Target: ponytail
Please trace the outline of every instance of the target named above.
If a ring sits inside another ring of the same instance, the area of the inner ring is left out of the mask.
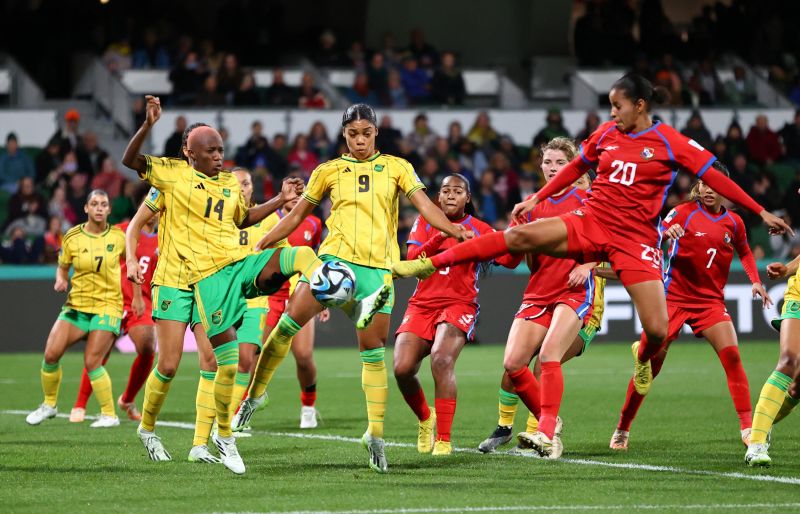
[[[646,104],[648,112],[652,105],[664,104],[670,101],[670,94],[668,90],[661,86],[654,87],[652,83],[647,79],[640,75],[635,73],[628,73],[616,81],[611,88],[620,91],[629,99],[634,103],[641,99]]]

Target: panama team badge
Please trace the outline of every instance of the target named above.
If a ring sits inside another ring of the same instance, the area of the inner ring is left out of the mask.
[[[654,149],[649,147],[645,147],[642,151],[640,156],[646,160],[649,160],[653,158],[655,154]]]

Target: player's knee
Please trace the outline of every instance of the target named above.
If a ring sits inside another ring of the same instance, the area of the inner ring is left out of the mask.
[[[512,357],[505,357],[503,363],[504,368],[507,374],[512,374],[518,371],[527,364],[523,362],[520,359]]]
[[[394,375],[397,381],[407,380],[414,376],[414,367],[411,363],[407,362],[402,359],[395,359],[393,363],[393,369]]]
[[[792,351],[786,351],[781,353],[778,363],[777,369],[787,375],[794,376],[796,373],[800,364],[800,354]]]
[[[452,355],[438,352],[431,353],[431,371],[434,376],[451,373],[455,364],[455,360]]]
[[[238,366],[238,371],[242,373],[249,373],[254,359],[251,355],[244,353],[240,353],[239,357]]]
[[[788,394],[793,398],[798,398],[798,394],[800,393],[800,388],[798,385],[797,381],[793,381],[790,385],[787,391]]]
[[[667,336],[667,321],[666,318],[664,320],[660,320],[660,322],[652,323],[644,330],[647,337],[647,344],[662,344],[665,340]]]
[[[57,352],[52,349],[48,347],[44,353],[44,362],[47,364],[54,364],[60,361],[61,356],[60,352]]]

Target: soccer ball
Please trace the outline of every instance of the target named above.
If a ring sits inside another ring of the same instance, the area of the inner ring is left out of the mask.
[[[347,303],[352,300],[354,295],[356,282],[355,275],[352,269],[345,264],[339,261],[327,261],[314,272],[311,277],[310,284],[311,291],[316,300],[323,305],[327,307],[339,307]]]

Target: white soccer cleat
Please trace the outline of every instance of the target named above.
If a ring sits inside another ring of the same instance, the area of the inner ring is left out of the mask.
[[[354,312],[356,321],[356,328],[361,330],[367,328],[371,323],[374,317],[386,304],[391,294],[392,285],[382,285],[379,289],[360,301],[356,303]]]
[[[221,463],[221,460],[212,454],[211,453],[206,445],[198,445],[192,447],[189,453],[188,458],[188,462],[199,463]]]
[[[116,416],[112,416],[104,414],[101,414],[96,421],[93,422],[90,426],[90,428],[107,428],[116,427],[120,425],[120,419]]]
[[[388,464],[385,455],[385,443],[384,439],[371,436],[368,432],[366,432],[362,437],[362,445],[369,451],[369,464],[370,468],[379,473],[388,473]]]
[[[491,435],[479,444],[478,450],[483,453],[490,453],[495,451],[499,447],[509,442],[512,438],[512,427],[508,426],[498,425]]]
[[[625,431],[616,429],[612,435],[609,445],[610,449],[615,450],[628,450],[629,431]]]
[[[741,439],[743,443],[746,447],[749,447],[750,443],[751,435],[751,428],[741,429]]]
[[[523,446],[531,448],[538,453],[540,457],[548,459],[559,459],[563,452],[563,446],[560,437],[554,435],[552,440],[543,433],[539,432],[532,434],[525,432],[521,432],[518,436],[519,443]]]
[[[30,425],[39,425],[43,420],[54,418],[57,414],[57,408],[53,406],[50,406],[44,403],[42,403],[38,408],[30,413],[26,418],[26,422]]]
[[[769,467],[771,464],[771,459],[768,454],[768,444],[750,444],[745,456],[745,463],[751,467]]]
[[[148,453],[149,458],[154,461],[172,461],[170,454],[167,452],[160,439],[154,432],[146,430],[140,425],[137,429],[137,433],[144,446]]]
[[[268,401],[268,396],[266,392],[258,397],[253,398],[249,397],[242,401],[238,409],[231,422],[231,429],[235,432],[240,432],[250,425],[250,422],[253,414],[267,405]]]
[[[557,416],[555,429],[554,430],[554,436],[559,437],[559,439],[562,434],[563,430],[563,421],[561,417]]]
[[[311,406],[301,406],[300,429],[307,429],[316,428],[318,425],[318,413],[315,407]]]
[[[80,423],[84,421],[86,412],[84,408],[77,407],[72,409],[70,413],[69,420],[72,423]]]
[[[219,452],[222,464],[232,472],[239,475],[244,474],[246,470],[242,459],[238,451],[235,438],[231,436],[226,438],[221,437],[216,432],[211,435],[213,441]]]

